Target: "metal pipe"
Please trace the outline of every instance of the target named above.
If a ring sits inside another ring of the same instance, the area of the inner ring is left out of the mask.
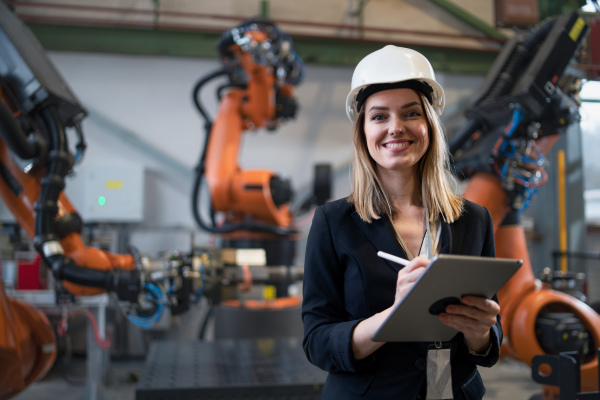
[[[6,4],[16,7],[31,8],[50,8],[64,10],[94,12],[108,12],[135,15],[146,15],[155,19],[155,23],[136,23],[132,22],[120,23],[112,20],[114,26],[124,27],[129,26],[137,28],[144,27],[155,27],[191,30],[200,30],[198,26],[177,24],[163,24],[159,22],[160,17],[168,17],[202,19],[214,19],[240,22],[248,18],[234,15],[228,16],[215,14],[189,13],[148,9],[131,9],[118,7],[89,6],[69,4],[50,4],[34,2],[20,2],[10,1]],[[358,31],[366,33],[379,33],[400,34],[473,40],[503,44],[507,38],[501,37],[470,35],[390,28],[358,26],[293,20],[277,19],[274,21],[279,25],[291,25],[327,29]],[[109,23],[109,21],[86,18],[69,18],[33,17],[20,14],[19,17],[24,20],[40,22],[44,21],[57,23],[61,22],[76,21],[87,24],[97,22]],[[211,28],[216,32],[221,32],[224,28]]]
[[[501,39],[506,39],[506,36],[488,24],[462,8],[447,0],[430,0],[430,1],[472,27],[484,33],[489,36]]]

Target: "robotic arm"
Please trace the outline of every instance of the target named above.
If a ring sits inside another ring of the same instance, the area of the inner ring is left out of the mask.
[[[0,192],[5,203],[20,225],[32,239],[36,248],[56,279],[66,281],[68,289],[74,294],[95,294],[106,290],[116,292],[121,299],[134,301],[141,290],[139,272],[135,270],[134,258],[130,255],[117,255],[84,246],[79,234],[82,227],[82,221],[62,191],[65,177],[72,167],[76,158],[80,158],[84,147],[80,124],[86,113],[44,54],[38,42],[6,6],[2,5],[0,21],[0,45],[2,49],[0,63],[0,134],[3,140],[0,144],[1,170]],[[72,155],[68,146],[66,130],[75,127],[81,140],[77,157]]]
[[[120,301],[129,305],[130,319],[150,321],[161,306],[161,297],[156,284],[146,281],[137,259],[132,255],[116,254],[85,246],[80,236],[83,222],[63,192],[65,176],[82,156],[85,145],[81,129],[81,121],[87,114],[48,59],[40,45],[32,34],[15,16],[4,3],[0,1],[0,194],[4,203],[33,242],[44,264],[50,268],[55,279],[61,282],[66,290],[77,296],[93,295],[105,292],[114,292]],[[53,329],[45,315],[30,305],[7,296],[0,281],[0,352],[4,355],[0,368],[0,399],[10,398],[47,373],[56,358],[56,343]],[[75,156],[70,152],[67,139],[66,129],[74,129],[79,139]]]
[[[194,90],[194,102],[205,120],[206,136],[204,150],[197,168],[197,176],[193,193],[193,212],[199,226],[212,233],[228,233],[238,230],[261,232],[278,235],[288,235],[294,232],[290,225],[292,221],[289,204],[292,198],[290,183],[270,171],[264,170],[242,170],[237,163],[239,149],[243,132],[263,127],[272,130],[276,129],[281,121],[295,117],[297,107],[294,95],[294,88],[303,78],[304,64],[294,50],[291,37],[278,29],[273,22],[262,19],[251,19],[224,33],[218,42],[217,47],[223,68],[198,81]],[[225,74],[230,82],[218,88],[220,103],[214,124],[201,104],[199,97],[200,89],[209,81]],[[200,184],[205,176],[211,197],[211,223],[203,221],[198,207]],[[224,224],[216,224],[213,217],[217,211],[225,216]],[[221,97],[221,92],[227,88],[225,95]]]
[[[598,363],[596,348],[600,347],[600,316],[585,303],[567,294],[549,289],[536,280],[532,271],[523,227],[519,223],[519,215],[530,203],[538,188],[546,182],[545,155],[569,125],[579,120],[577,96],[580,88],[580,78],[568,64],[579,49],[589,30],[588,26],[576,12],[546,22],[527,33],[515,35],[507,44],[492,67],[481,95],[465,113],[468,122],[450,138],[450,145],[458,175],[469,179],[464,193],[465,197],[488,208],[493,217],[496,239],[496,256],[523,259],[522,269],[498,292],[505,339],[503,354],[515,357],[531,365],[534,355],[557,354],[564,351],[577,351],[581,360],[581,391],[598,391]],[[543,398],[550,398],[552,390],[545,387]],[[547,322],[557,318],[554,325]]]

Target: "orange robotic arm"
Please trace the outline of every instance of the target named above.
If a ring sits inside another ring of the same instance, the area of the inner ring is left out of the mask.
[[[74,158],[68,148],[65,127],[75,127],[80,135],[80,122],[85,114],[63,80],[40,49],[40,45],[32,34],[14,15],[4,3],[0,2],[0,103],[0,194],[4,203],[33,242],[45,265],[50,268],[56,280],[63,282],[65,288],[75,295],[91,295],[109,291],[115,292],[121,299],[136,305],[139,293],[143,293],[141,275],[131,255],[118,255],[85,246],[79,234],[82,223],[74,208],[63,193],[65,176],[73,165]],[[0,353],[3,357],[0,366],[0,399],[10,398],[41,377],[50,369],[56,356],[56,347],[53,329],[44,314],[24,302],[8,298],[0,282]]]
[[[561,79],[565,68],[587,33],[588,27],[577,14],[573,13],[545,23],[524,37],[515,36],[507,45],[494,64],[482,95],[467,113],[470,118],[464,129],[452,138],[450,145],[459,174],[469,178],[464,194],[465,198],[485,206],[490,212],[494,221],[496,252],[497,257],[523,259],[523,265],[519,271],[498,293],[505,340],[501,354],[517,358],[531,365],[534,355],[557,354],[563,351],[578,351],[581,357],[581,388],[585,392],[598,390],[598,358],[595,349],[600,346],[600,316],[585,303],[564,293],[552,290],[535,278],[529,257],[524,229],[518,222],[518,214],[528,206],[537,189],[546,182],[545,155],[570,124],[578,121],[576,94],[579,89],[576,80]],[[574,316],[578,323],[576,328],[569,329],[547,323],[550,316],[567,321],[566,316]],[[544,388],[544,399],[553,392]]]
[[[196,86],[195,100],[199,110],[207,121],[207,141],[200,164],[193,202],[195,217],[200,226],[215,233],[227,233],[238,229],[283,234],[293,233],[290,227],[292,219],[289,206],[292,197],[289,183],[268,170],[242,170],[237,163],[243,131],[264,127],[274,130],[282,119],[295,117],[294,86],[300,81],[303,65],[291,47],[291,39],[267,20],[250,20],[224,34],[218,46],[224,66],[223,72],[210,76],[228,75],[230,80],[227,92],[220,101],[219,107],[214,123],[210,123],[198,100],[199,89],[208,80],[204,80]],[[225,224],[209,226],[203,221],[197,208],[200,179],[205,176],[211,196],[212,212],[221,212],[225,217]]]
[[[496,257],[522,259],[524,264],[498,293],[501,309],[501,316],[505,341],[501,349],[504,356],[511,356],[530,364],[534,356],[548,353],[540,344],[542,339],[536,329],[536,322],[546,312],[570,313],[576,316],[590,336],[588,341],[597,347],[600,342],[600,315],[583,302],[567,294],[550,289],[535,278],[529,257],[524,229],[520,224],[500,225],[509,212],[506,204],[507,196],[497,176],[486,173],[477,173],[469,181],[464,192],[465,198],[487,207],[494,219],[495,231]],[[596,352],[588,352],[585,356],[581,365],[581,387],[583,392],[598,391],[598,360]]]

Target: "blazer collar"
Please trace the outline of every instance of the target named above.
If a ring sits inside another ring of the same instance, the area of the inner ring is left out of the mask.
[[[361,219],[356,210],[351,215],[361,230],[373,245],[377,251],[381,251],[404,258],[408,258],[396,237],[396,234],[387,216],[383,216],[378,219],[374,219],[369,223]],[[395,270],[398,271],[401,265],[385,260],[387,264]]]
[[[362,220],[356,211],[353,211],[352,217],[365,235],[373,245],[377,251],[381,251],[407,259],[407,255],[397,239],[396,234],[387,216],[382,217],[369,223]],[[441,227],[441,245],[440,254],[446,254],[453,253],[457,251],[453,246],[459,243],[453,243],[453,224],[448,224],[442,220]],[[396,271],[400,269],[400,265],[388,260],[381,260]]]

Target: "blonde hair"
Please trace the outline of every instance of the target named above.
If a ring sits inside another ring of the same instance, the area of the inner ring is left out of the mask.
[[[462,214],[464,201],[462,197],[454,192],[456,181],[451,172],[450,163],[450,154],[448,149],[442,124],[436,112],[428,101],[422,94],[417,92],[419,96],[427,118],[429,134],[429,144],[428,148],[418,164],[418,178],[420,182],[420,197],[428,206],[428,219],[433,222],[440,214],[445,222],[453,222]],[[363,106],[354,125],[353,136],[354,152],[352,166],[352,191],[347,201],[354,205],[359,215],[364,221],[369,222],[373,219],[378,219],[383,215],[393,216],[393,210],[390,201],[384,191],[376,171],[376,163],[370,155],[367,146],[364,129],[365,113]]]

